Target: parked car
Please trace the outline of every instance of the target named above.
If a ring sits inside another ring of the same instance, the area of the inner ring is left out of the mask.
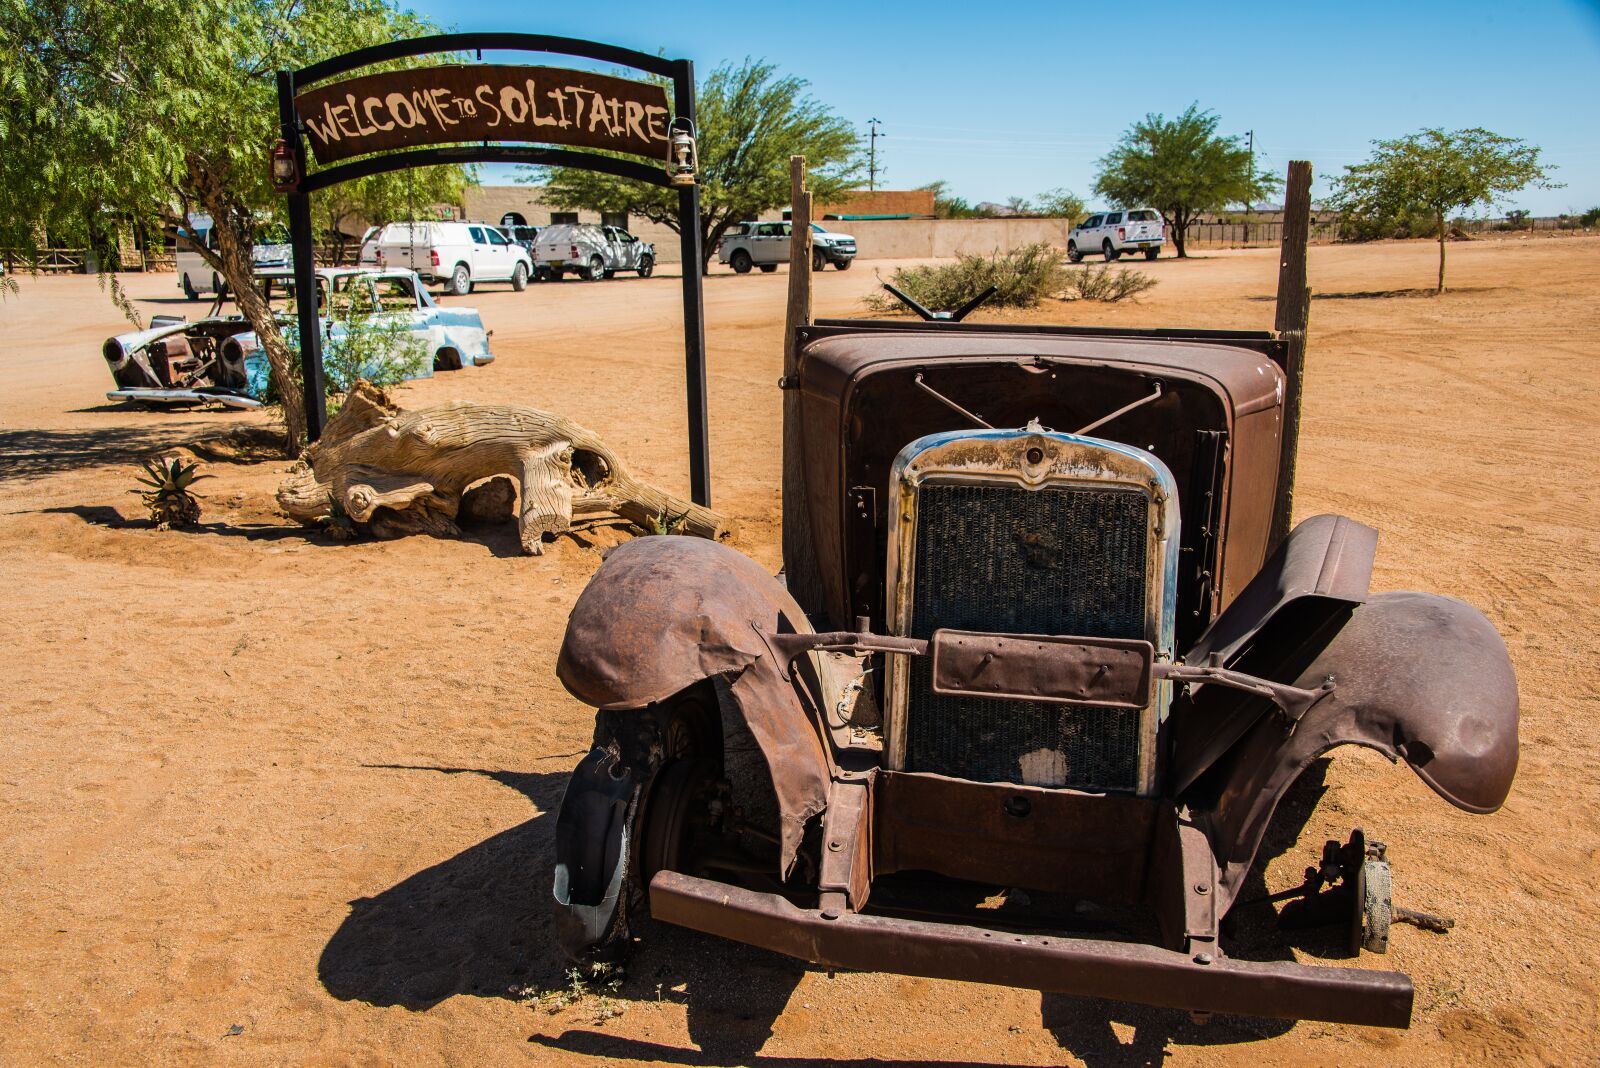
[[[534,271],[529,252],[492,225],[481,223],[419,221],[390,223],[365,235],[359,255],[359,264],[372,267],[397,267],[412,270],[428,283],[444,285],[445,293],[458,296],[470,293],[480,282],[507,281],[515,291],[524,290]]]
[[[525,225],[501,224],[497,228],[501,234],[513,243],[519,245],[527,251],[531,261],[534,255],[536,242],[539,228]]]
[[[1158,258],[1165,236],[1164,223],[1159,212],[1146,208],[1112,211],[1090,216],[1069,232],[1068,259],[1079,263],[1085,254],[1103,254],[1107,262],[1116,261],[1122,253],[1142,251],[1147,261]]]
[[[740,224],[727,232],[718,244],[718,259],[738,273],[745,274],[754,266],[767,274],[775,271],[779,263],[788,263],[790,258],[791,222],[756,222]],[[812,270],[821,271],[830,263],[841,271],[849,268],[857,252],[856,240],[853,236],[829,231],[814,222],[812,227]]]
[[[233,315],[188,322],[179,317],[155,317],[149,329],[108,338],[101,350],[118,387],[107,393],[108,399],[156,404],[214,403],[233,408],[258,409],[267,395],[270,368],[256,335],[243,315]],[[402,318],[411,336],[422,339],[433,358],[411,377],[430,377],[433,371],[485,365],[493,361],[480,315],[474,308],[438,306],[414,271],[366,269],[318,269],[318,306],[350,299],[355,287],[365,287],[370,305]],[[344,327],[336,321],[326,323],[329,338],[337,339]],[[285,325],[293,318],[286,309],[278,316]],[[283,276],[267,275],[269,286]]]
[[[597,710],[593,746],[570,777],[553,832],[556,929],[574,955],[626,951],[645,915],[834,968],[891,971],[1212,1012],[1407,1027],[1413,984],[1397,971],[1300,964],[1283,945],[1237,942],[1223,919],[1244,909],[1271,920],[1270,903],[1348,931],[1351,955],[1388,946],[1393,853],[1358,830],[1311,857],[1305,885],[1268,897],[1256,858],[1272,821],[1291,843],[1315,803],[1278,806],[1298,777],[1337,746],[1358,745],[1410,766],[1429,789],[1467,813],[1491,813],[1505,801],[1517,768],[1518,693],[1506,646],[1489,620],[1463,600],[1426,593],[1371,591],[1377,530],[1336,514],[1310,517],[1289,531],[1298,381],[1285,373],[1295,341],[1266,332],[959,323],[822,320],[795,328],[796,370],[785,378],[784,572],[779,576],[727,545],[690,537],[641,537],[610,552],[572,608],[556,671],[569,693]],[[1412,829],[1409,795],[1369,815],[1392,843]],[[1425,895],[1425,871],[1405,878],[1410,894]]]
[[[202,294],[224,292],[225,282],[210,266],[196,249],[199,245],[216,252],[218,244],[210,216],[196,213],[188,216],[189,228],[178,230],[175,256],[179,287],[190,301],[199,300]],[[293,256],[286,229],[274,223],[261,228],[252,251],[253,267],[258,271],[288,267]]]
[[[656,262],[655,246],[618,227],[579,223],[551,225],[540,231],[535,248],[535,263],[541,278],[560,281],[568,272],[590,281],[613,277],[619,271],[635,271],[641,277],[649,277]]]

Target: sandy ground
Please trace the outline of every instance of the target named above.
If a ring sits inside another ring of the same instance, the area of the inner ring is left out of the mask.
[[[1193,1064],[1595,1063],[1598,1040],[1595,928],[1600,922],[1599,522],[1592,456],[1600,397],[1600,238],[1452,244],[1452,292],[1438,299],[1408,291],[1432,278],[1434,249],[1424,242],[1312,249],[1314,304],[1299,514],[1337,511],[1382,528],[1376,587],[1439,590],[1480,604],[1508,638],[1523,690],[1522,771],[1505,810],[1487,819],[1452,810],[1406,770],[1353,750],[1333,762],[1321,807],[1300,842],[1268,868],[1269,886],[1291,886],[1322,841],[1360,825],[1392,846],[1397,901],[1459,919],[1447,937],[1397,927],[1386,965],[1412,974],[1419,996],[1410,1032],[1222,1018],[1198,1027],[1184,1014],[1030,992],[874,974],[828,974],[690,932],[654,926],[619,992],[553,1009],[516,993],[564,981],[546,916],[554,813],[568,772],[587,744],[592,716],[557,685],[552,669],[565,617],[600,553],[569,539],[538,560],[516,555],[514,535],[337,545],[289,527],[270,502],[286,464],[207,441],[261,416],[127,411],[103,402],[110,378],[97,350],[119,318],[90,278],[24,279],[21,298],[0,303],[0,621],[5,652],[0,783],[0,1063],[499,1064]],[[678,282],[660,277],[476,293],[499,361],[405,387],[408,406],[455,398],[524,402],[558,410],[601,432],[644,477],[686,487]],[[715,502],[743,523],[740,548],[777,567],[780,334],[785,275],[710,278],[707,302]],[[1021,317],[1147,325],[1269,327],[1276,255],[1255,249],[1144,265],[1161,285],[1132,306],[1055,305]],[[135,458],[182,445],[210,458],[202,531],[162,534],[145,528],[132,495]],[[818,313],[855,314],[879,264],[819,276]],[[187,310],[168,275],[124,279],[145,312]]]

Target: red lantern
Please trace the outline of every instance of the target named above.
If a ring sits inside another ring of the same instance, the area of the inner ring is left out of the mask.
[[[274,187],[280,192],[294,192],[298,184],[298,170],[294,156],[285,140],[279,137],[273,144],[271,151],[271,171]]]

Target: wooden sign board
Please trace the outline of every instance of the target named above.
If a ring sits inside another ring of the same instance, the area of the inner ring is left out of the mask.
[[[671,114],[664,86],[581,71],[544,67],[501,65],[456,65],[376,73],[312,89],[295,97],[295,110],[304,124],[314,157],[321,165],[379,151],[421,146],[486,141],[538,142],[610,150],[666,160]]]

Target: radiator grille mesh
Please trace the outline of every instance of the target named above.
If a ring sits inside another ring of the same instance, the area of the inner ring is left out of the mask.
[[[1005,486],[927,484],[920,490],[910,635],[927,639],[937,628],[1145,639],[1148,496],[1136,489],[1120,487],[1023,489]],[[971,779],[1094,789],[1137,788],[1139,711],[937,695],[930,690],[931,665],[913,657],[907,708],[906,768]]]

